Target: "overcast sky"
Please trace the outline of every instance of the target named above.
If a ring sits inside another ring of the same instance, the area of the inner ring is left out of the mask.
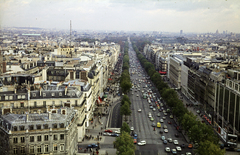
[[[174,32],[179,32],[181,29],[184,32],[214,32],[218,29],[220,33],[226,30],[230,32],[240,33],[240,0],[0,0],[0,20],[1,26],[30,27],[34,27],[64,29],[69,29],[70,19],[72,22],[72,30],[107,30],[142,31],[151,31]]]

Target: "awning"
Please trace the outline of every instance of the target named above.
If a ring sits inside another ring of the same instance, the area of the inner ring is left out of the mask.
[[[166,75],[167,72],[159,71],[160,74]]]

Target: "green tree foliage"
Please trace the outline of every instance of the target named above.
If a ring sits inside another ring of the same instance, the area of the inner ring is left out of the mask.
[[[122,105],[126,102],[130,103],[128,104],[131,105],[131,102],[128,96],[126,95],[124,95],[122,99],[121,104]]]
[[[126,121],[126,116],[132,115],[131,114],[131,112],[129,104],[126,100],[124,103],[120,108],[120,113],[121,115],[125,115],[125,119]]]
[[[220,145],[215,144],[210,141],[206,140],[207,141],[203,141],[199,143],[199,147],[198,147],[196,152],[200,155],[223,155],[225,154],[225,150],[221,150],[219,146]]]
[[[117,155],[134,155],[135,151],[135,145],[134,145],[132,137],[128,134],[130,133],[124,132],[118,137],[117,137],[115,142],[114,143],[115,146],[117,150]]]
[[[121,133],[126,132],[127,132],[129,135],[131,131],[129,125],[125,122],[123,122],[122,127],[121,126],[120,131]]]

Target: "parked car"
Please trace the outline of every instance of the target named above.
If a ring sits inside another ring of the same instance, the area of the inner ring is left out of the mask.
[[[88,145],[87,148],[97,148],[99,146],[97,145],[93,143],[93,144]]]
[[[113,133],[112,132],[114,131],[107,129],[109,130],[105,130],[105,132]]]
[[[172,149],[172,154],[177,154],[177,153],[176,149]]]
[[[161,139],[164,140],[165,140],[165,136],[162,136]]]
[[[189,143],[188,148],[193,148],[193,146],[194,145],[190,144]]]
[[[111,136],[111,133],[105,132],[102,134],[105,136]]]
[[[176,150],[180,152],[181,151],[182,151],[181,147],[179,145],[178,147],[177,145]]]
[[[119,137],[119,134],[115,133],[114,133],[110,135],[114,137]]]
[[[169,143],[172,143],[172,138],[169,138],[167,139]]]
[[[166,144],[167,144],[167,140],[164,140],[163,143]]]
[[[133,131],[134,129],[134,127],[131,127],[130,130]]]
[[[179,144],[178,141],[178,140],[174,140],[173,142],[176,146],[177,145]]]

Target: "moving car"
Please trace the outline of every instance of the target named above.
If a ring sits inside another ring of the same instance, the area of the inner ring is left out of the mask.
[[[163,123],[164,122],[163,119],[160,119],[160,122]]]
[[[172,154],[177,154],[177,153],[176,149],[172,149]]]
[[[170,115],[170,118],[173,119],[173,115]]]
[[[164,140],[163,143],[166,144],[167,144],[167,140]]]
[[[146,142],[147,141],[143,140],[137,143],[137,144],[141,146],[146,144]]]
[[[167,139],[169,143],[172,143],[172,138],[169,138]]]
[[[137,143],[137,139],[135,139],[133,141],[135,145]]]
[[[164,125],[164,129],[167,129],[167,125]]]
[[[160,128],[161,127],[161,123],[159,122],[157,122],[157,127]]]
[[[138,109],[138,112],[141,112],[141,109]]]
[[[164,140],[165,140],[165,136],[162,136],[161,139]]]
[[[131,127],[130,130],[133,131],[134,129],[134,127]]]
[[[193,146],[194,145],[190,144],[189,143],[188,148],[193,148]]]
[[[177,146],[176,149],[178,151],[182,151],[181,147],[179,146]]]
[[[153,121],[154,121],[154,118],[152,116],[150,120]]]
[[[167,133],[168,133],[168,129],[164,129],[164,132]]]
[[[186,152],[186,155],[193,155],[189,152]]]
[[[157,115],[159,118],[161,116],[159,112]]]
[[[178,140],[174,140],[173,142],[176,146],[177,145],[179,144],[178,141]]]
[[[152,124],[152,127],[156,127],[156,123],[154,121]]]
[[[170,152],[170,148],[168,147],[166,147],[165,150],[166,152]]]

